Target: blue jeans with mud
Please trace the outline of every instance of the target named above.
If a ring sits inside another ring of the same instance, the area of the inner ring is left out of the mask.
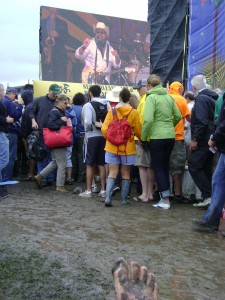
[[[206,213],[202,218],[202,220],[208,223],[213,226],[219,226],[221,215],[221,213],[225,203],[225,154],[222,153],[217,164],[212,180],[212,186],[211,203]]]

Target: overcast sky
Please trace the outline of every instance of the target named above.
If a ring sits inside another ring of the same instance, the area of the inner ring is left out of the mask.
[[[0,55],[1,60],[0,75],[0,83],[3,83],[6,89],[8,83],[11,86],[23,85],[29,82],[39,79],[39,37],[40,15],[40,5],[49,6],[72,10],[118,17],[147,21],[148,5],[148,0],[131,1],[129,0],[54,0],[8,0],[1,4],[0,31],[1,40]]]

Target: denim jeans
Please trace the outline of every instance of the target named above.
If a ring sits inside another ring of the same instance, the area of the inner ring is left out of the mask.
[[[212,180],[212,188],[211,203],[206,213],[202,218],[203,221],[207,222],[211,225],[219,226],[221,215],[221,213],[225,203],[225,154],[222,153],[217,164]]]
[[[4,132],[0,131],[0,182],[2,182],[2,171],[7,164],[8,164],[9,160],[9,141]]]
[[[45,167],[49,165],[49,164],[52,160],[51,154],[50,150],[47,150],[47,153],[45,159],[41,161],[37,161],[37,171],[39,175],[40,173]],[[44,176],[44,181],[51,182],[55,181],[56,177],[56,171],[54,171],[50,172],[45,178]]]
[[[12,180],[13,174],[14,163],[15,163],[17,156],[17,143],[18,139],[17,134],[11,133],[7,133],[6,136],[9,142],[9,160],[7,164],[2,171],[2,177],[3,181],[5,181]]]
[[[175,139],[152,139],[149,143],[149,148],[151,156],[151,161],[155,174],[156,181],[158,186],[158,189],[161,194],[162,198],[165,198],[170,196],[170,191],[169,170],[169,164],[171,152],[172,152],[175,141]]]

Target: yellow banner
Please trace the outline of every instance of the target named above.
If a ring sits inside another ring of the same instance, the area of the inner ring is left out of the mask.
[[[49,91],[49,88],[51,84],[56,83],[61,87],[62,93],[63,94],[67,95],[68,97],[73,98],[74,95],[79,92],[83,93],[87,93],[89,88],[92,84],[64,82],[45,81],[33,80],[34,97],[38,97],[46,95]],[[102,95],[106,96],[106,93],[112,90],[115,86],[113,85],[101,85]],[[130,86],[126,86],[130,91],[130,92],[135,94],[138,95],[136,90],[135,90]]]

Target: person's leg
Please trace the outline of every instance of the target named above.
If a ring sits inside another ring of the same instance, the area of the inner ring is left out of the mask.
[[[92,186],[94,175],[94,169],[96,165],[100,165],[104,166],[105,162],[104,146],[101,147],[101,139],[103,139],[105,143],[104,137],[98,136],[96,137],[92,137],[85,139],[84,144],[84,160],[86,164],[86,178],[87,188],[85,192],[80,194],[80,196],[85,197],[91,197]]]
[[[205,171],[204,167],[206,163],[208,164],[207,160],[211,161],[212,163],[212,157],[213,155],[209,150],[207,145],[199,143],[198,146],[197,150],[191,152],[189,156],[188,164],[188,168],[192,178],[202,194],[202,198],[205,199],[211,197],[211,181]],[[211,167],[212,169],[212,165],[211,163]]]
[[[17,156],[17,141],[18,139],[16,134],[9,133],[8,135],[7,133],[7,137],[9,141],[9,160],[6,166],[3,168],[2,173],[3,181],[11,180],[13,176],[13,172],[14,164],[16,160]]]
[[[78,153],[77,152],[78,169],[78,182],[82,182],[84,181],[86,176],[85,173],[86,168],[85,164],[83,160],[83,149],[84,137],[80,137],[78,140],[78,145],[77,149]]]
[[[6,136],[4,132],[0,132],[0,183],[2,180],[2,170],[7,166],[9,159],[9,140]]]
[[[181,189],[182,181],[182,174],[178,174],[173,176],[174,189],[174,193],[175,197],[181,197],[182,195],[182,187]]]
[[[37,161],[37,169],[39,175],[49,164],[50,164],[52,160],[51,152],[52,151],[48,150],[46,152],[46,157],[41,161]],[[47,182],[51,182],[55,181],[56,176],[56,172],[55,169],[57,168],[53,168],[53,171],[49,172],[48,173],[45,177],[44,175],[43,181]],[[55,165],[55,164],[56,163],[52,164]]]
[[[84,161],[86,165],[86,190],[82,193],[79,194],[79,196],[84,197],[88,197],[88,198],[92,196],[92,185],[94,176],[94,172],[95,160],[97,150],[97,146],[95,137],[90,137],[92,138],[85,138],[83,148],[83,155]]]
[[[92,165],[87,164],[86,167],[86,180],[87,188],[87,192],[91,192],[92,188],[92,184],[94,176],[94,166]]]
[[[149,201],[150,199],[150,201],[154,199],[153,195],[154,193],[154,187],[155,179],[154,170],[151,168],[147,168],[148,176],[148,188],[147,197]]]
[[[169,163],[170,155],[172,151],[174,143],[174,139],[164,139],[160,140],[151,140],[149,145],[153,169],[154,169],[155,176],[159,191],[161,194],[161,202],[165,204],[169,207],[170,186],[169,175]]]
[[[28,164],[29,169],[28,170],[28,178],[33,178],[36,172],[36,161],[33,159],[29,159]]]
[[[184,140],[176,140],[171,154],[170,157],[170,173],[173,179],[174,194],[174,198],[178,200],[182,198],[182,175],[184,171],[185,167],[186,155],[186,150],[184,142]]]
[[[2,177],[2,171],[8,163],[9,159],[9,140],[6,136],[4,132],[0,132],[0,182],[4,181],[3,180]],[[8,197],[8,193],[6,187],[7,186],[1,186],[0,189],[0,198],[3,198],[1,199]]]
[[[149,187],[148,186],[149,181],[148,174],[149,176],[148,171],[149,168],[139,166],[139,173],[142,186],[142,195],[138,197],[143,201],[148,201],[148,191]]]
[[[112,205],[112,195],[116,180],[117,174],[118,176],[119,168],[119,164],[112,164],[108,163],[109,169],[109,174],[107,180],[106,187],[106,191],[105,206],[107,207],[111,207]],[[106,161],[108,162],[107,159]]]
[[[63,189],[60,190],[59,188],[64,187],[65,182],[65,178],[66,162],[66,148],[61,148],[57,149],[54,149],[54,156],[57,166],[57,171],[56,184],[57,190],[61,191],[65,190]]]
[[[75,139],[74,142],[72,150],[72,159],[73,173],[73,177],[76,182],[78,179],[79,170],[78,159],[78,139]],[[83,150],[81,150],[81,151],[82,161],[83,159]]]
[[[98,196],[105,197],[106,176],[105,163],[105,149],[104,151],[105,145],[105,141],[104,137],[98,137],[97,142],[97,146],[98,150],[96,153],[96,159],[95,157],[96,164],[98,167],[101,184],[101,190]]]
[[[99,168],[99,172],[101,185],[101,192],[105,191],[106,182],[106,178],[105,165],[99,165],[98,168]]]
[[[221,154],[215,171],[213,176],[212,183],[212,192],[211,201],[210,205],[205,214],[202,218],[202,221],[195,221],[194,224],[201,229],[202,226],[203,230],[205,228],[210,230],[211,227],[212,231],[220,229],[219,228],[220,220],[222,211],[225,203],[225,196],[224,198],[225,192],[225,154]]]
[[[72,161],[71,157],[72,155],[72,146],[66,148],[66,178],[65,183],[70,185],[71,183],[72,185]]]
[[[169,169],[169,164],[170,158],[174,145],[175,140],[169,139],[164,141],[164,147],[163,164],[164,182],[163,187],[163,191],[161,192],[162,200],[165,203],[170,204],[169,200],[170,192],[170,188]]]
[[[35,183],[38,189],[39,189],[43,186],[42,184],[42,180],[46,180],[48,178],[48,174],[53,172],[55,169],[56,171],[57,165],[55,157],[55,150],[57,149],[52,149],[51,152],[51,160],[47,166],[43,169],[41,170],[39,174],[34,177]],[[40,166],[43,167],[43,166],[44,165]]]
[[[115,300],[121,300],[125,299],[130,300],[137,300],[141,299],[150,300],[160,300],[159,293],[159,288],[155,281],[155,276],[148,271],[147,267],[141,265],[136,262],[131,262],[129,269],[127,262],[123,258],[119,258],[115,263],[112,269],[112,274],[114,279],[115,291]]]
[[[121,189],[121,201],[123,205],[129,204],[128,203],[128,196],[130,188],[130,165],[121,165],[121,174],[122,178]]]

